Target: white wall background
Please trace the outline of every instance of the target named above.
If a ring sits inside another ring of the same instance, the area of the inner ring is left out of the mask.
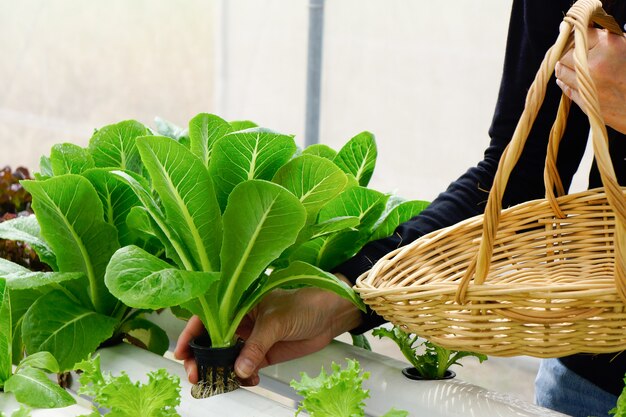
[[[71,142],[83,146],[87,144],[94,128],[132,118],[151,125],[156,115],[184,125],[195,113],[213,110],[213,37],[214,23],[213,2],[201,0],[174,1],[170,0],[18,0],[0,0],[0,167],[9,164],[14,167],[20,164],[37,171],[40,154],[48,153],[54,143]]]
[[[39,159],[54,143],[71,142],[86,146],[93,129],[131,117],[151,126],[156,115],[184,126],[196,112],[215,112],[229,119],[250,119],[281,132],[296,134],[301,146],[304,141],[304,128],[308,15],[308,0],[133,0],[56,0],[0,0],[0,165],[25,166],[36,172]],[[363,129],[376,133],[379,149],[378,165],[371,186],[383,191],[395,191],[404,197],[431,200],[462,172],[479,161],[488,142],[487,133],[495,103],[502,64],[511,0],[428,2],[424,0],[326,0],[322,90],[321,142],[337,148]],[[583,178],[577,188],[586,186]]]
[[[376,134],[379,151],[378,165],[371,186],[382,191],[394,191],[407,198],[432,199],[460,174],[480,160],[489,140],[487,133],[495,103],[501,73],[511,1],[489,0],[474,2],[455,0],[443,3],[411,0],[326,0],[322,87],[321,142],[337,148],[358,132],[368,130]],[[219,15],[225,17],[225,25],[217,37],[217,43],[225,46],[222,53],[218,53],[218,71],[224,83],[217,102],[220,113],[229,119],[248,118],[281,132],[296,134],[300,144],[304,143],[305,88],[308,2],[288,0],[224,0]]]

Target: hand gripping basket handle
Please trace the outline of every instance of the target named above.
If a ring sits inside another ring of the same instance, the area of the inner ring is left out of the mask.
[[[474,276],[474,283],[479,285],[484,283],[489,270],[502,207],[502,198],[510,175],[521,154],[530,131],[545,96],[546,88],[558,60],[574,45],[574,60],[579,91],[585,110],[590,122],[594,154],[609,203],[615,214],[615,283],[619,295],[626,303],[626,199],[617,181],[609,153],[607,131],[601,114],[595,85],[589,73],[587,58],[587,30],[591,22],[596,23],[613,33],[622,35],[621,29],[613,17],[605,13],[599,0],[579,0],[570,9],[560,26],[559,35],[555,43],[547,52],[526,97],[525,107],[510,142],[502,154],[488,199],[484,214],[483,233],[478,252],[460,282],[456,295],[456,301],[464,305],[470,281]],[[565,217],[557,205],[554,189],[560,194],[564,193],[555,163],[559,142],[563,133],[570,104],[570,99],[563,94],[555,123],[550,134],[544,178],[546,186],[546,197],[557,217]]]

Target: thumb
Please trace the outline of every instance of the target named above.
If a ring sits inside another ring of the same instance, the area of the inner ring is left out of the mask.
[[[256,370],[268,364],[266,357],[267,353],[271,348],[279,339],[278,334],[272,329],[266,328],[260,329],[263,327],[260,322],[257,322],[245,344],[235,363],[235,371],[238,376],[243,379],[248,378],[254,374]]]

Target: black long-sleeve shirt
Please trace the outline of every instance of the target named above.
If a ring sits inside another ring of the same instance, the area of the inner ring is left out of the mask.
[[[430,206],[418,216],[401,225],[392,237],[370,243],[357,255],[336,269],[354,282],[359,275],[371,268],[375,262],[387,253],[430,232],[453,224],[483,212],[500,157],[511,137],[523,110],[527,91],[531,84],[546,52],[556,40],[559,25],[571,4],[571,0],[515,0],[512,9],[502,78],[495,112],[489,132],[491,141],[482,161],[467,171],[434,200]],[[531,131],[524,150],[510,177],[503,199],[503,208],[530,200],[545,197],[543,171],[549,133],[556,116],[561,91],[552,78],[547,89],[545,100]],[[580,354],[559,359],[569,368],[607,391],[617,395],[621,392],[626,371],[626,354],[586,355]],[[585,149],[589,131],[589,123],[586,116],[573,104],[557,158],[557,166],[566,191],[579,165]],[[609,145],[616,174],[622,186],[626,183],[626,136],[609,128]],[[625,0],[618,0],[610,11],[622,26],[626,23]],[[365,318],[365,324],[357,332],[366,330],[383,323],[384,319],[370,311]],[[589,188],[602,186],[595,162],[589,176]]]

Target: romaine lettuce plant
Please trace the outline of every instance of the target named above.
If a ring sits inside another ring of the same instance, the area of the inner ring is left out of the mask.
[[[156,241],[127,226],[126,218],[132,207],[140,205],[133,191],[109,171],[116,168],[138,173],[143,170],[135,144],[135,138],[151,133],[146,127],[135,121],[126,121],[96,130],[87,149],[68,143],[55,145],[49,155],[41,159],[41,170],[36,176],[37,180],[21,181],[22,187],[32,195],[32,206],[36,216],[22,217],[0,223],[0,238],[26,242],[37,252],[41,260],[49,266],[53,272],[43,275],[35,275],[29,270],[7,262],[0,263],[0,277],[10,277],[9,284],[19,288],[19,308],[14,309],[14,361],[18,359],[25,349],[17,344],[22,343],[29,354],[48,350],[58,360],[60,371],[72,370],[75,363],[85,358],[106,341],[119,341],[137,330],[135,339],[149,349],[162,352],[168,346],[167,337],[162,330],[137,316],[142,312],[125,305],[110,294],[104,283],[105,269],[113,253],[123,245],[134,244],[152,249]]]
[[[306,373],[301,373],[301,381],[292,380],[290,385],[303,398],[296,413],[296,417],[300,412],[305,411],[312,417],[365,417],[365,401],[369,396],[369,391],[362,388],[362,382],[370,377],[369,372],[362,372],[358,361],[347,359],[347,366],[343,369],[336,362],[331,364],[332,373],[327,375],[323,366],[320,374],[314,378],[309,377]],[[381,417],[406,417],[409,412],[392,409]]]
[[[32,407],[45,408],[65,407],[75,403],[74,398],[67,392],[48,378],[47,373],[59,372],[58,363],[49,352],[39,352],[29,356],[20,361],[13,372],[12,363],[13,327],[11,317],[12,304],[11,293],[5,279],[0,278],[0,391],[11,392],[19,402]]]
[[[390,329],[384,327],[380,327],[373,330],[372,334],[380,338],[387,337],[394,341],[400,349],[403,355],[409,362],[413,366],[418,377],[425,380],[442,379],[452,365],[457,365],[462,366],[459,361],[464,357],[473,356],[477,358],[481,363],[485,360],[487,360],[487,356],[483,354],[465,351],[453,351],[437,345],[427,340],[419,338],[417,335],[412,335],[404,331],[397,325]]]
[[[372,135],[365,132],[353,138],[338,152],[322,145],[305,149],[299,154],[293,137],[258,128],[235,131],[232,125],[215,115],[199,114],[190,121],[188,146],[174,137],[150,136],[136,138],[137,149],[147,173],[143,176],[123,171],[115,171],[134,191],[142,205],[130,214],[138,228],[159,239],[165,249],[165,259],[147,250],[132,245],[121,248],[114,254],[106,272],[105,281],[112,294],[128,305],[145,310],[180,306],[199,316],[207,329],[214,348],[235,345],[237,328],[244,317],[264,295],[275,288],[311,285],[331,290],[362,307],[362,302],[347,285],[325,271],[350,257],[369,240],[391,234],[399,221],[425,206],[424,202],[406,202],[388,207],[388,196],[365,187],[372,174],[376,157],[376,146]]]

